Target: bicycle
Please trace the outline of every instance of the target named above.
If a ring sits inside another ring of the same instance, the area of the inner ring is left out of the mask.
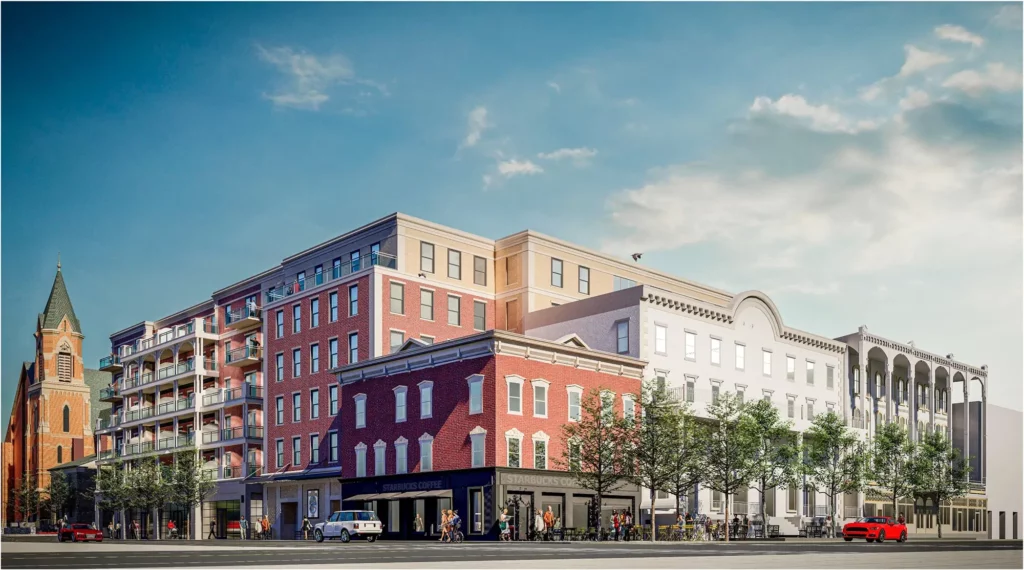
[[[462,543],[464,540],[464,535],[461,529],[461,522],[456,524],[454,528],[450,530],[449,536],[449,540],[446,542],[453,543]]]

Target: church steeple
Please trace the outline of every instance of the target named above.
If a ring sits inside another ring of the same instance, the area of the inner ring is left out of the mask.
[[[41,329],[57,329],[62,319],[66,316],[70,324],[71,330],[81,334],[80,324],[75,313],[62,276],[60,258],[58,253],[57,271],[45,309],[39,316],[39,324]]]

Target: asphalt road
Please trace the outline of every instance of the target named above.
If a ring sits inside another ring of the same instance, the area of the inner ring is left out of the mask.
[[[892,567],[893,555],[917,561],[919,567],[959,567],[1020,568],[1024,554],[1021,541],[938,541],[876,544],[823,541],[751,542],[695,544],[691,543],[469,543],[454,545],[421,542],[333,543],[276,543],[209,541],[174,543],[144,543],[62,544],[46,542],[13,542],[3,541],[0,563],[4,568],[140,568],[248,566],[303,567],[314,565],[395,565],[421,568],[436,567],[508,567],[528,561],[538,561],[531,566],[542,568],[627,567],[659,567],[708,566],[710,560],[716,567],[817,567],[829,558],[831,565],[842,567],[860,566],[865,563],[880,567]]]

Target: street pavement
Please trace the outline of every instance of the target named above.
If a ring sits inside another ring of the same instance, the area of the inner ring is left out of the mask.
[[[381,568],[518,568],[527,564],[534,568],[814,568],[827,567],[850,568],[1021,568],[1024,558],[1021,541],[929,541],[876,544],[822,540],[810,541],[714,543],[467,543],[455,545],[422,542],[320,543],[233,541],[115,542],[76,544],[41,541],[10,542],[0,542],[0,565],[4,568],[166,568],[170,567],[217,568],[236,566],[288,568],[307,568],[314,565],[351,565]]]

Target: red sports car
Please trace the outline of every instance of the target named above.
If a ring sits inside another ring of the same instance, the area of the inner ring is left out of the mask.
[[[843,539],[848,542],[856,538],[863,538],[870,542],[882,543],[887,539],[893,539],[899,542],[905,542],[907,538],[907,527],[892,517],[864,517],[843,526]]]
[[[102,531],[92,528],[90,525],[82,523],[72,523],[58,532],[58,542],[70,541],[74,542],[83,541],[91,541],[102,542],[103,538]]]

